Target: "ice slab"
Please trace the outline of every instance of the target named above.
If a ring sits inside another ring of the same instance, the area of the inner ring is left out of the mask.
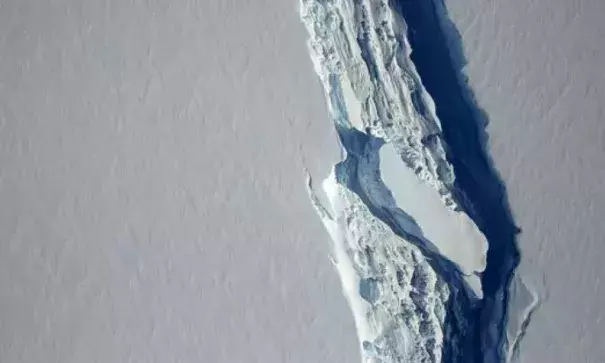
[[[434,188],[420,180],[413,170],[404,163],[392,145],[386,144],[380,148],[380,168],[382,180],[390,190],[396,200],[397,206],[411,216],[422,231],[423,237],[435,245],[441,254],[456,264],[467,277],[467,281],[478,296],[482,296],[480,280],[476,274],[481,272],[485,269],[488,244],[485,237],[470,218],[464,213],[445,207],[439,194]]]

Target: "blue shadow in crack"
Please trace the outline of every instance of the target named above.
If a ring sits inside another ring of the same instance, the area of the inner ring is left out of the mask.
[[[390,5],[405,21],[408,27],[408,40],[412,48],[411,57],[424,86],[435,102],[437,115],[441,122],[448,160],[453,165],[456,176],[455,197],[487,237],[489,244],[486,269],[482,276],[484,302],[474,309],[473,344],[469,346],[472,352],[446,353],[447,362],[459,362],[462,354],[476,362],[492,363],[504,361],[502,348],[505,341],[506,315],[509,285],[520,258],[516,238],[520,230],[514,223],[509,206],[505,187],[494,167],[486,146],[488,138],[486,131],[488,118],[484,111],[479,108],[463,74],[463,68],[466,63],[459,34],[450,20],[442,0],[390,0]]]

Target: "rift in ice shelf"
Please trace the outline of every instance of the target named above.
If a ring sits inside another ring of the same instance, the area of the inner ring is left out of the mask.
[[[508,231],[500,235],[511,245],[510,268],[492,272],[488,263],[493,229],[476,221],[480,219],[472,208],[475,202],[481,207],[494,199],[470,198],[456,177],[455,149],[449,149],[444,126],[439,116],[439,104],[429,95],[412,56],[412,45],[407,35],[409,29],[404,16],[405,11],[427,10],[425,5],[418,5],[416,9],[396,7],[387,1],[302,0],[301,17],[310,35],[309,48],[316,72],[322,82],[333,123],[339,136],[343,157],[323,184],[323,194],[313,188],[310,176],[308,182],[311,199],[333,241],[333,260],[341,278],[343,289],[355,318],[364,362],[496,362],[505,360],[510,346],[503,328],[506,304],[503,294],[507,289],[518,257],[514,244],[516,229],[510,219],[498,221]],[[435,30],[439,28],[434,5],[427,12],[432,18]],[[484,181],[498,183],[497,178],[485,173],[491,179]],[[476,140],[478,154],[483,151]]]

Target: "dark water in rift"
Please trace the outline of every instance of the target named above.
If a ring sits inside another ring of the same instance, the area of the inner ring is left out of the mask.
[[[519,231],[512,219],[504,186],[493,166],[486,150],[487,135],[485,131],[487,117],[474,101],[472,93],[463,80],[461,69],[465,63],[458,34],[448,19],[441,0],[390,0],[392,8],[403,17],[408,26],[408,39],[412,48],[411,58],[417,69],[423,84],[435,102],[437,114],[442,124],[444,140],[448,146],[448,158],[454,168],[456,176],[456,196],[487,237],[489,244],[487,268],[482,277],[485,298],[483,304],[472,311],[473,344],[464,345],[462,355],[477,362],[501,362],[503,358],[499,349],[505,329],[505,312],[508,295],[507,290],[514,269],[519,263],[519,254],[516,244],[516,235]],[[446,353],[447,361],[457,362],[464,358],[455,356]],[[490,326],[495,326],[498,334],[490,334]]]

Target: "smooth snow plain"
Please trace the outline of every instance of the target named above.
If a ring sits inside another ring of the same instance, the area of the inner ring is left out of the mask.
[[[522,258],[518,273],[528,288],[513,284],[512,291],[519,291],[520,298],[511,300],[511,306],[535,306],[519,347],[517,361],[526,363],[543,362],[605,362],[605,309],[603,305],[605,298],[605,249],[603,237],[605,233],[605,194],[602,189],[605,178],[605,73],[602,68],[605,63],[605,2],[598,0],[576,0],[566,1],[532,0],[491,1],[477,0],[445,0],[446,9],[459,34],[450,31],[452,43],[461,41],[467,62],[459,60],[479,105],[488,115],[488,144],[493,160],[508,188],[510,203],[516,221],[522,230],[518,238]],[[539,300],[534,302],[526,288],[533,290]],[[510,324],[519,325],[519,319],[510,319]]]
[[[304,168],[315,174],[326,173],[338,155],[333,128],[305,47],[305,32],[294,1],[244,1],[2,0],[0,4],[0,299],[0,361],[8,363],[156,362],[259,363],[360,362],[354,325],[328,257],[325,231],[309,205],[304,186]]]

